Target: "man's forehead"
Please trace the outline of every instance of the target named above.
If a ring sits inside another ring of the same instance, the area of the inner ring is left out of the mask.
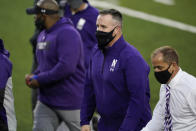
[[[113,20],[111,15],[107,14],[108,15],[99,15],[97,18],[97,23],[106,25],[110,25],[113,24]]]
[[[112,22],[112,16],[108,14],[106,15],[99,15],[97,19],[98,22],[104,22],[105,23]]]
[[[161,53],[157,53],[152,59],[160,61],[163,61],[163,54]]]
[[[98,17],[105,18],[111,18],[112,20],[112,15],[110,14],[99,14]]]
[[[152,59],[152,65],[155,66],[163,66],[168,65],[166,64],[168,63],[164,62],[163,55],[162,53],[159,53],[155,55]]]

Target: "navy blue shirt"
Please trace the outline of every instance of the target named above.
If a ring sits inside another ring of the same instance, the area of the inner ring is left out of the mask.
[[[123,39],[123,35],[113,46],[108,48],[104,50],[104,53],[96,47],[94,52],[90,63],[84,90],[84,96],[81,111],[81,125],[89,124],[90,119],[96,107],[101,117],[98,126],[98,130],[103,131],[140,131],[147,123],[151,118],[151,111],[149,102],[150,96],[149,81],[148,76],[150,69],[148,65],[137,50]]]

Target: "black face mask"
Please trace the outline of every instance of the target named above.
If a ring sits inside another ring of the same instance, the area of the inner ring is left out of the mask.
[[[45,25],[45,20],[41,17],[37,18],[35,21],[35,25],[37,29],[41,31],[42,30],[46,28]]]
[[[106,46],[113,40],[115,36],[112,36],[113,32],[116,27],[110,32],[96,31],[96,37],[98,41],[98,46],[100,50],[103,50],[105,47]]]
[[[166,84],[169,80],[172,74],[173,73],[171,73],[167,70],[169,69],[171,65],[169,65],[169,66],[166,70],[158,72],[154,72],[154,74],[158,82],[162,84]]]

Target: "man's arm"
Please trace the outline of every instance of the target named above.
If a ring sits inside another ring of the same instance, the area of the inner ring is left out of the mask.
[[[195,103],[196,97],[196,90],[192,90],[188,96],[187,99],[188,105],[189,105],[191,110],[193,113],[193,115],[194,113],[196,117],[196,101]],[[192,86],[196,86],[193,82]]]
[[[165,97],[165,89],[163,88],[166,88],[162,86],[160,89],[159,100],[155,108],[154,107],[153,116],[151,120],[150,120],[146,126],[146,127],[143,128],[142,131],[163,131],[164,129],[164,124],[165,108],[165,101],[164,103],[165,99],[164,101]]]
[[[127,58],[125,68],[125,74],[127,85],[130,95],[129,101],[129,105],[127,111],[127,113],[121,126],[119,131],[124,131],[126,130],[133,131],[137,130],[137,128],[139,124],[141,118],[146,116],[142,116],[145,109],[147,103],[146,102],[146,91],[148,87],[148,70],[147,65],[144,61],[140,56],[132,56]]]
[[[67,29],[59,33],[56,41],[57,41],[57,57],[58,62],[50,71],[42,72],[37,75],[37,80],[41,86],[42,85],[52,83],[60,80],[66,77],[68,77],[74,73],[76,69],[80,55],[82,55],[82,42],[79,33],[71,29]]]
[[[8,65],[6,65],[4,60],[2,56],[1,55],[0,53],[0,108],[4,107],[3,106],[4,101],[5,89],[8,78],[9,78],[8,67],[5,67]]]
[[[88,70],[88,72],[86,74],[86,78],[84,90],[84,94],[81,108],[81,123],[80,123],[83,129],[85,127],[86,130],[86,127],[88,128],[88,126],[86,126],[84,125],[89,125],[90,121],[92,117],[96,107],[96,103],[94,91],[92,82],[91,77],[91,65],[90,63]]]
[[[153,116],[152,118],[148,123],[141,131],[163,131],[164,129],[164,108],[162,103],[162,99],[161,101],[160,99],[156,106],[153,112]]]
[[[6,86],[7,81],[8,79],[11,75],[12,71],[10,70],[12,70],[12,66],[7,64],[7,63],[1,55],[0,57],[0,89],[4,89]]]

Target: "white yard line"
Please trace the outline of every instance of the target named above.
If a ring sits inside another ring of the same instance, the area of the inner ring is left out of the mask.
[[[194,33],[196,34],[196,26],[194,26],[180,22],[173,20],[162,17],[157,16],[146,13],[139,11],[138,11],[124,7],[112,4],[113,3],[104,2],[106,1],[89,0],[92,5],[96,7],[103,8],[107,9],[112,8],[119,10],[120,12],[128,16],[134,17],[140,19],[152,22],[167,26],[175,28],[181,30],[189,32]]]
[[[171,6],[175,5],[175,1],[173,0],[153,0],[156,2],[160,3]]]

